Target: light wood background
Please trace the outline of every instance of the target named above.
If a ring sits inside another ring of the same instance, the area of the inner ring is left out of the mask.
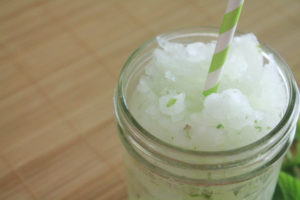
[[[121,67],[134,49],[151,37],[168,30],[193,26],[220,26],[227,1],[223,0],[51,0],[0,0],[0,200],[31,200],[36,199],[47,200],[66,199],[95,200],[120,200],[127,199],[122,158],[122,148],[114,126],[114,118],[112,101],[114,88]],[[246,0],[238,28],[244,32],[252,32],[279,52],[289,63],[296,77],[300,82],[300,0]]]

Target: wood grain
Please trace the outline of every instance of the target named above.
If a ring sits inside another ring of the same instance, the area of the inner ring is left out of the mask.
[[[0,199],[7,200],[63,199],[120,200],[127,199],[124,168],[122,157],[123,148],[118,138],[114,122],[112,98],[114,89],[120,69],[133,50],[148,39],[159,33],[178,28],[196,26],[219,26],[227,1],[223,0],[80,0],[28,0],[24,1],[14,0],[0,0],[0,7],[0,159]],[[296,0],[254,0],[245,2],[238,29],[244,32],[254,32],[259,39],[267,43],[279,52],[289,64],[297,80],[300,81],[300,2]]]

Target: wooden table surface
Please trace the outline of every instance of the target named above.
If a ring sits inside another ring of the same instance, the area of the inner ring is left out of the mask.
[[[31,200],[36,199],[47,200],[66,199],[95,200],[122,200],[127,198],[122,157],[122,147],[115,129],[112,98],[114,89],[120,69],[132,51],[148,39],[159,33],[178,28],[196,26],[219,26],[228,1],[222,0],[51,0],[0,0],[0,200]],[[291,67],[297,80],[300,81],[300,0],[246,0],[238,28],[244,32],[254,32],[260,40],[264,41],[274,48],[284,57]]]

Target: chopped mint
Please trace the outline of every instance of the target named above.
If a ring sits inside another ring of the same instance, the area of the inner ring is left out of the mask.
[[[238,194],[239,194],[240,190],[234,190],[233,193],[236,197]]]
[[[257,124],[258,122],[258,120],[255,120],[254,123]]]
[[[170,107],[176,103],[177,99],[175,98],[173,98],[169,100],[166,106],[169,107]]]
[[[259,43],[257,46],[259,52],[261,53],[262,52],[261,45]]]
[[[262,131],[262,127],[260,126],[255,126],[255,127],[258,131]]]
[[[269,126],[266,127],[267,130],[271,130],[271,127]]]
[[[215,127],[218,129],[224,128],[225,127],[221,124],[219,124]]]

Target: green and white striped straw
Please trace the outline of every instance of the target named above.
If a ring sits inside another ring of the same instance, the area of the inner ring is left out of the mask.
[[[205,84],[204,93],[203,91],[204,96],[208,96],[210,94],[217,92],[218,87],[221,73],[224,64],[230,47],[230,44],[233,38],[238,21],[242,8],[244,0],[229,0],[227,7],[226,12],[223,18],[222,24],[219,32],[219,36],[217,42],[215,50],[209,70],[207,79]]]

